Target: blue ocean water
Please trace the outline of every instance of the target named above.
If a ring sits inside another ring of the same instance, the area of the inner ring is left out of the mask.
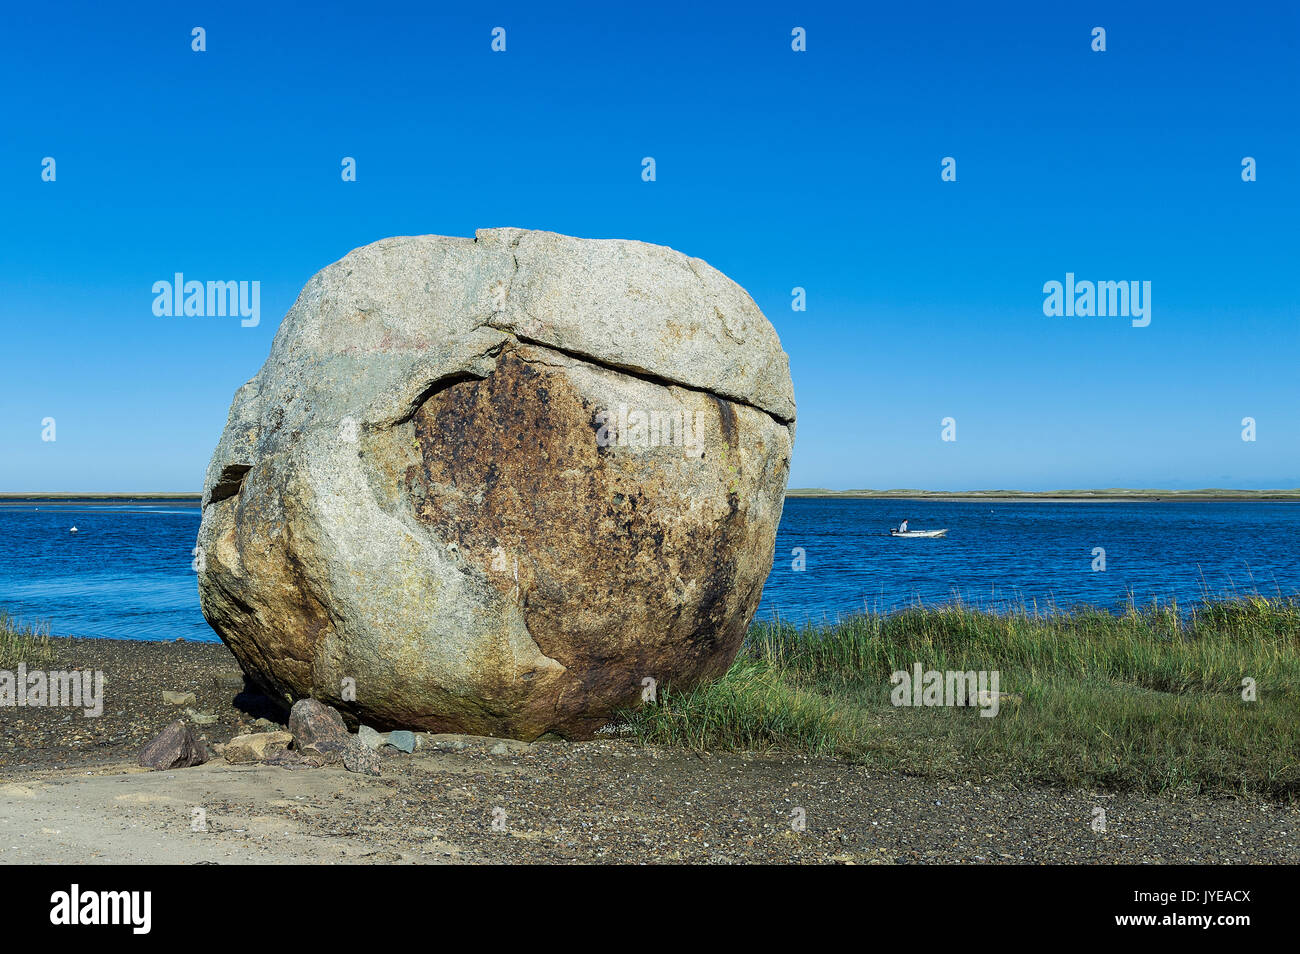
[[[1021,603],[1065,610],[1082,603],[1117,611],[1130,599],[1142,606],[1156,600],[1189,604],[1204,598],[1259,593],[1268,596],[1300,594],[1300,502],[1061,502],[925,501],[788,498],[778,534],[774,567],[765,587],[759,618],[776,613],[792,621],[819,620],[866,609],[885,611],[916,603],[962,602],[991,609]],[[896,539],[887,533],[906,518],[910,529],[949,529],[943,539]],[[1094,570],[1094,548],[1104,549],[1105,570]],[[803,547],[805,570],[793,570],[796,547]]]
[[[200,517],[198,503],[104,505],[42,502],[30,504],[0,503],[0,608],[26,622],[47,622],[52,635],[132,639],[220,641],[201,614],[192,563]]]
[[[1092,503],[793,499],[787,501],[777,540],[776,556],[757,616],[797,621],[831,619],[865,609],[886,611],[915,603],[963,602],[995,608],[1021,602],[1065,609],[1081,602],[1116,610],[1130,598],[1141,604],[1172,599],[1186,605],[1208,595],[1300,594],[1300,503],[1190,502]],[[0,505],[0,607],[27,621],[46,620],[53,635],[164,640],[217,640],[199,611],[192,556],[200,515],[197,504],[122,504],[109,506],[41,503]],[[914,528],[949,528],[945,539],[893,539],[886,531],[906,517]],[[1093,571],[1097,546],[1105,549],[1105,571]],[[797,549],[802,549],[803,570],[796,570]]]

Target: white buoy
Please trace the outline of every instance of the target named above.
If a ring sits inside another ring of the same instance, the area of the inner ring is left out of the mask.
[[[73,527],[69,529],[71,530],[68,532],[74,533],[78,532],[78,528],[74,526]]]

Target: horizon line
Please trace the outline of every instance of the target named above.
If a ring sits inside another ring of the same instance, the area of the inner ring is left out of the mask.
[[[1300,495],[1300,487],[1257,489],[1208,487],[1182,490],[1161,488],[1129,487],[1083,488],[1036,491],[1011,489],[933,490],[914,488],[872,489],[787,488],[785,497],[845,496],[868,497],[926,496],[945,497],[977,496],[982,497],[1015,496],[1020,497],[1086,496],[1174,496],[1185,497],[1195,495],[1257,497],[1263,495]],[[202,500],[202,492],[38,492],[0,492],[0,500],[107,499],[145,499]]]

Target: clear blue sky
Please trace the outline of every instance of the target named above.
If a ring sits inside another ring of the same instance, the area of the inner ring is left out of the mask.
[[[261,367],[280,319],[310,275],[354,248],[396,234],[472,235],[476,228],[508,225],[664,244],[709,261],[746,288],[775,325],[790,356],[799,413],[791,486],[1051,489],[1096,486],[1300,486],[1300,82],[1295,49],[1300,23],[1294,4],[739,4],[726,13],[705,4],[415,4],[25,4],[8,6],[0,43],[0,211],[0,491],[197,491],[235,389]],[[180,271],[190,278],[260,280],[262,322],[153,316],[151,285]],[[1070,271],[1082,279],[1151,281],[1152,320],[1044,317],[1042,285]],[[340,181],[341,157],[357,158],[358,182]],[[207,53],[191,52],[191,27],[207,29]],[[507,28],[507,52],[490,51],[492,27]],[[942,157],[957,158],[957,182],[940,181]],[[1259,181],[1241,181],[1242,157],[1256,157]],[[807,28],[807,52],[791,51],[792,27]],[[957,419],[957,442],[939,440],[943,417]],[[1090,50],[1092,27],[1107,29],[1107,52]],[[807,289],[807,312],[790,310],[792,287]],[[657,182],[641,181],[642,157],[656,157]],[[40,181],[44,156],[56,158],[56,182]],[[41,441],[42,418],[56,418],[57,441]],[[1257,441],[1240,440],[1245,416],[1257,419]]]

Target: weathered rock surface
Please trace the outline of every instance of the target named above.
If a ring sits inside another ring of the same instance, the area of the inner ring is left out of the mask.
[[[288,721],[288,731],[297,750],[304,755],[341,754],[341,747],[350,739],[347,727],[337,710],[313,698],[303,698],[293,704]]]
[[[213,676],[213,685],[220,690],[237,694],[243,691],[245,687],[245,678],[242,671],[233,671],[220,673]]]
[[[617,707],[638,701],[646,680],[684,684],[725,671],[743,639],[771,565],[793,438],[795,407],[786,357],[770,325],[743,289],[700,260],[641,242],[585,240],[517,229],[493,229],[469,239],[429,236],[388,239],[355,251],[312,278],[281,325],[265,367],[238,392],[205,480],[199,584],[203,612],[256,684],[286,702],[312,695],[373,726],[534,739],[549,731],[571,738],[591,735]]]
[[[189,726],[184,721],[178,720],[171,723],[142,749],[137,759],[141,766],[157,770],[164,770],[198,766],[210,760],[210,754],[203,742],[195,738]]]
[[[416,739],[414,733],[406,730],[395,730],[387,734],[385,740],[385,744],[400,751],[408,754],[414,752],[416,745]]]
[[[377,776],[381,774],[380,758],[376,751],[369,748],[353,737],[343,752],[342,757],[345,768],[350,772]]]
[[[305,760],[318,764],[343,764],[348,771],[374,775],[380,775],[380,757],[360,739],[350,734],[337,710],[313,698],[304,698],[294,703],[291,709],[288,724],[289,734],[293,741],[293,753]]]

